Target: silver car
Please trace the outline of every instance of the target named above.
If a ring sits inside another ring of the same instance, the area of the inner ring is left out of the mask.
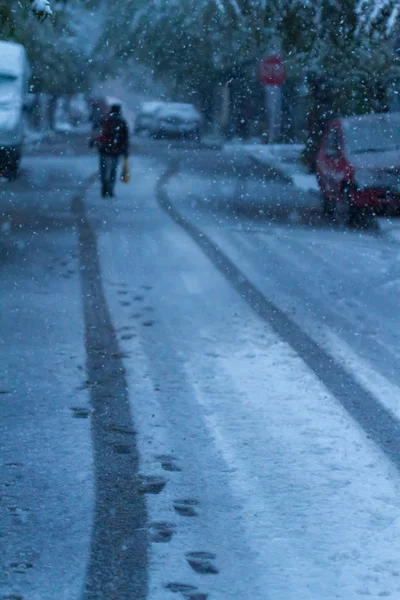
[[[148,101],[150,102],[145,102],[141,105],[135,120],[135,124],[134,131],[136,135],[153,135],[156,125],[156,119],[157,113],[164,104],[162,101]]]
[[[201,139],[202,123],[202,118],[200,113],[193,104],[185,103],[181,103],[169,102],[162,105],[158,110],[155,117],[153,136],[157,138],[162,138],[183,137],[199,141]]]

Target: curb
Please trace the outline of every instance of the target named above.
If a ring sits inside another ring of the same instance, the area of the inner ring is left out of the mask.
[[[269,179],[274,179],[286,184],[293,184],[293,181],[291,177],[287,175],[284,170],[280,168],[278,164],[270,163],[260,159],[252,154],[247,154],[248,158],[254,164],[261,174],[265,174]]]

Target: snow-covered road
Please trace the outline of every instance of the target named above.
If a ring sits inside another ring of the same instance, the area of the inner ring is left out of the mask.
[[[2,331],[0,388],[9,393],[0,395],[2,453],[8,458],[0,473],[4,501],[0,521],[6,540],[0,583],[0,596],[39,600],[145,600],[227,600],[321,600],[400,597],[400,559],[398,555],[400,394],[398,327],[399,244],[385,233],[331,230],[318,219],[318,197],[297,190],[270,174],[245,177],[246,165],[225,165],[211,151],[182,151],[180,171],[175,155],[167,178],[162,158],[135,158],[130,185],[119,187],[116,202],[100,200],[96,183],[82,201],[79,186],[97,165],[90,157],[49,158],[47,168],[52,167],[52,183],[33,157],[27,164],[27,179],[36,178],[38,191],[23,193],[23,181],[16,184],[17,214],[34,215],[35,228],[14,215],[2,263]],[[2,211],[8,198],[0,191]]]

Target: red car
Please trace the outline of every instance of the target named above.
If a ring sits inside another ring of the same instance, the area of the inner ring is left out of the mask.
[[[323,197],[324,214],[339,221],[353,222],[365,214],[379,212],[398,211],[400,207],[400,113],[386,113],[337,119],[329,124],[322,139],[316,162],[317,177]]]

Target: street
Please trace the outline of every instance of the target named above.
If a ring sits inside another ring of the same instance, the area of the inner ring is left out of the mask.
[[[319,194],[298,189],[284,176],[243,156],[192,144],[139,141],[130,159],[131,181],[117,186],[116,199],[100,198],[96,154],[86,149],[86,140],[62,138],[32,149],[24,158],[20,180],[0,183],[0,265],[1,273],[0,350],[0,600],[321,600],[400,597],[400,558],[397,550],[400,531],[400,347],[399,342],[400,242],[379,226],[365,229],[340,229],[321,219]]]

